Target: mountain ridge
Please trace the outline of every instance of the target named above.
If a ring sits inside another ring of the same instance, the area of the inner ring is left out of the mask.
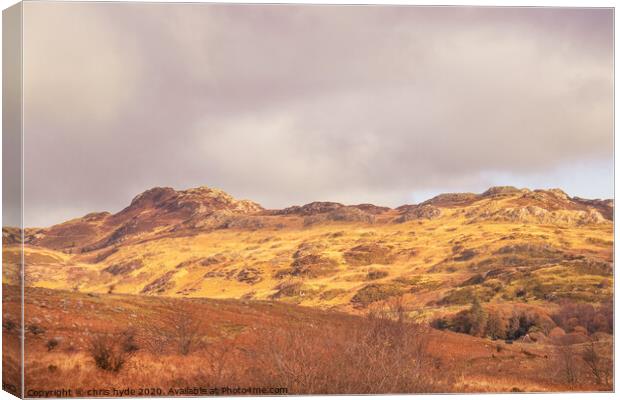
[[[222,190],[205,186],[177,191],[170,187],[154,187],[135,196],[127,207],[114,214],[107,212],[94,212],[45,228],[26,228],[26,243],[57,249],[75,249],[80,252],[88,252],[119,244],[127,239],[155,232],[165,233],[199,230],[234,228],[260,229],[270,225],[270,217],[301,217],[305,226],[336,221],[370,223],[400,223],[420,219],[433,219],[452,209],[470,207],[465,214],[474,222],[485,220],[498,220],[561,224],[583,224],[613,221],[613,210],[614,204],[612,199],[586,199],[568,196],[562,189],[520,189],[510,186],[494,186],[481,193],[444,193],[417,204],[407,204],[394,208],[371,204],[346,205],[338,202],[315,201],[301,206],[292,206],[281,209],[265,209],[258,203],[248,200],[238,200]],[[12,228],[6,227],[2,229],[4,241],[14,242],[19,240]]]

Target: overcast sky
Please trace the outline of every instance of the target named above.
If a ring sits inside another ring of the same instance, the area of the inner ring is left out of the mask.
[[[177,189],[206,185],[223,189],[236,197],[252,199],[271,209],[320,200],[393,206],[421,201],[437,193],[451,191],[481,191],[494,184],[536,188],[561,187],[570,194],[593,198],[613,197],[613,92],[612,45],[613,15],[611,9],[478,8],[80,3],[33,2],[24,4],[25,189],[27,226],[46,226],[96,210],[119,211],[139,192],[154,186],[171,186]]]

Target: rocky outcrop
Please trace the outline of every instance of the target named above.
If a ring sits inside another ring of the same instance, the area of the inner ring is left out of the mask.
[[[293,206],[280,210],[273,211],[275,215],[295,215],[306,216],[327,213],[337,210],[345,206],[341,203],[329,202],[314,202],[301,206]]]
[[[455,212],[466,217],[469,223],[492,221],[545,224],[570,225],[600,224],[613,220],[613,200],[589,200],[576,197],[572,198],[560,189],[540,190],[519,189],[511,186],[492,187],[480,194],[468,193],[451,193],[439,195],[418,205],[404,205],[395,210],[370,204],[349,205],[333,202],[314,202],[301,206],[294,206],[278,210],[265,210],[257,203],[246,200],[238,200],[223,191],[204,186],[192,189],[178,191],[168,187],[158,187],[150,189],[136,196],[126,208],[115,214],[104,212],[92,213],[45,229],[33,228],[25,230],[25,243],[75,254],[101,250],[120,245],[128,241],[146,240],[153,235],[189,235],[217,229],[255,230],[269,228],[280,229],[284,227],[301,223],[305,226],[333,222],[346,222],[367,224],[437,219]],[[20,240],[19,230],[15,228],[3,228],[3,240],[5,244],[17,244]]]
[[[171,280],[177,271],[172,270],[167,272],[144,287],[141,292],[143,294],[161,294],[173,288],[176,284]]]
[[[130,261],[113,264],[109,266],[102,270],[103,272],[107,272],[113,275],[125,275],[135,270],[142,268],[144,265],[141,260],[135,259],[137,260],[130,260]]]
[[[327,213],[315,215],[309,215],[304,218],[304,225],[307,226],[329,221],[346,222],[350,222],[375,223],[375,215],[361,210],[355,207],[345,206]]]
[[[536,206],[512,207],[503,208],[493,204],[489,204],[470,210],[466,212],[466,217],[469,218],[471,223],[476,223],[486,221],[525,223],[551,224],[560,225],[575,225],[598,224],[608,221],[596,209],[578,210],[560,210],[550,211],[547,209]]]
[[[430,199],[420,204],[421,205],[429,205],[437,207],[457,207],[470,205],[479,200],[482,196],[472,193],[448,193],[444,194],[441,194]]]
[[[146,191],[134,198],[129,206],[114,216],[116,218],[120,218],[127,214],[142,213],[146,211],[154,211],[158,216],[168,215],[172,215],[184,218],[190,218],[197,215],[206,215],[219,210],[224,210],[236,213],[247,213],[258,212],[264,210],[261,206],[254,202],[246,200],[238,200],[221,190],[204,186],[196,188],[180,191],[176,191],[171,188],[154,188]]]
[[[280,270],[276,274],[276,278],[281,279],[286,276],[290,276],[302,278],[315,278],[321,276],[327,275],[334,272],[337,265],[336,261],[323,254],[324,245],[319,242],[302,242],[292,256],[293,260],[289,269]]]
[[[427,219],[433,219],[438,218],[441,214],[441,210],[434,206],[427,204],[425,205],[408,205],[402,206],[397,208],[400,214],[397,218],[394,219],[394,222],[398,223],[402,223],[414,220]]]
[[[573,197],[572,200],[577,203],[585,206],[593,208],[600,212],[602,216],[608,220],[612,221],[614,212],[614,201],[610,199],[602,200],[598,199],[592,200],[585,199],[577,197]]]
[[[526,189],[518,189],[512,186],[496,186],[490,188],[481,194],[482,197],[489,197],[508,196],[526,192],[530,191]]]

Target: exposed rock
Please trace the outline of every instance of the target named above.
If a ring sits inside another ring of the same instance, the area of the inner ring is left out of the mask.
[[[365,203],[367,204],[362,204],[349,206],[349,207],[356,208],[367,213],[375,215],[381,214],[390,210],[392,210],[388,207],[384,207],[378,206],[371,204],[369,204]]]
[[[276,277],[280,279],[287,275],[298,277],[316,277],[328,274],[334,271],[337,264],[334,260],[321,254],[321,250],[326,246],[319,242],[304,242],[298,246],[298,248],[293,255],[293,261],[290,269],[281,270],[276,273]]]
[[[433,219],[438,218],[441,214],[441,210],[435,206],[426,204],[428,205],[407,205],[396,208],[401,214],[393,221],[397,223],[402,223],[414,220],[427,219]]]
[[[472,249],[464,249],[458,255],[454,257],[454,261],[468,261],[475,257],[477,255],[477,251],[476,251]]]
[[[600,212],[602,216],[608,220],[613,221],[614,207],[614,202],[612,199],[602,200],[597,199],[595,200],[590,200],[577,197],[573,197],[572,200],[577,203],[589,207],[593,208]]]
[[[102,262],[110,256],[114,254],[118,251],[118,248],[111,248],[106,250],[102,251],[98,254],[96,256],[93,261],[96,263]]]
[[[305,216],[318,214],[330,212],[336,210],[340,208],[345,207],[343,204],[332,202],[314,202],[301,206],[294,206],[286,208],[282,210],[276,210],[275,212],[280,215],[298,215]]]
[[[523,191],[512,186],[495,186],[497,187],[492,187],[482,193],[483,198],[484,197],[492,197],[506,195],[512,195],[522,193]]]
[[[517,243],[504,246],[498,249],[494,254],[522,254],[531,257],[556,257],[563,254],[562,250],[556,248],[549,244],[542,242],[526,242],[524,243]]]
[[[304,225],[307,226],[323,222],[329,221],[352,222],[375,223],[375,215],[366,212],[354,207],[344,206],[327,213],[315,215],[309,215],[304,218]]]
[[[475,274],[475,275],[466,280],[459,285],[460,286],[467,286],[480,284],[484,282],[485,280],[484,276],[480,274]]]
[[[274,210],[270,212],[274,215],[296,215],[306,217],[304,221],[306,225],[328,221],[333,221],[374,222],[374,216],[390,210],[388,207],[381,207],[370,204],[363,204],[350,206],[346,206],[340,203],[330,202],[314,202],[301,206],[294,206],[286,208],[282,210]]]
[[[276,292],[270,296],[272,299],[289,298],[297,298],[297,301],[301,301],[304,297],[311,298],[315,296],[316,291],[304,285],[298,281],[287,281],[281,283],[274,288]]]
[[[205,216],[198,216],[187,221],[182,225],[177,226],[175,230],[192,229],[208,230],[223,229],[238,229],[255,230],[264,228],[266,225],[265,218],[259,215],[237,214],[229,210],[217,210]]]
[[[290,275],[295,276],[317,277],[333,271],[337,264],[333,259],[316,254],[308,254],[310,255],[305,255],[295,258],[291,265]]]
[[[124,275],[141,268],[144,266],[142,260],[136,259],[130,261],[113,264],[109,266],[102,270],[103,272],[107,272],[113,275]]]
[[[246,200],[237,200],[228,194],[221,190],[204,186],[181,191],[176,191],[171,188],[155,188],[148,190],[134,198],[129,207],[120,212],[128,212],[136,209],[140,210],[152,208],[172,212],[182,212],[188,216],[198,214],[203,214],[217,210],[228,210],[234,212],[244,213],[257,212],[263,210],[261,206],[254,202]]]
[[[600,213],[594,209],[582,210],[563,210],[551,211],[537,206],[515,207],[503,207],[497,204],[492,203],[477,207],[466,212],[466,217],[471,219],[470,223],[476,223],[484,221],[549,224],[566,225],[581,225],[602,223],[607,221]]]
[[[242,269],[237,273],[236,278],[239,282],[248,283],[246,284],[254,285],[262,280],[261,271],[255,268],[251,268],[247,267]]]
[[[222,254],[216,254],[216,255],[205,258],[200,261],[201,266],[210,266],[216,264],[224,263],[224,262],[228,261],[228,258]]]
[[[111,213],[107,212],[95,212],[84,215],[82,218],[85,221],[92,222],[96,222],[101,221],[105,219],[111,215]]]
[[[432,205],[438,207],[453,207],[470,205],[480,199],[479,195],[472,193],[448,193],[444,194],[441,194],[430,199],[420,204],[421,205]]]
[[[168,272],[148,284],[142,289],[141,294],[160,294],[174,287],[174,282],[170,282],[172,278],[177,271],[168,271]]]

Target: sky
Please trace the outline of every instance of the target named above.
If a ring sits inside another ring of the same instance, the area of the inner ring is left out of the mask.
[[[534,188],[562,188],[571,195],[592,198],[613,198],[613,14],[611,9],[433,7],[87,3],[30,2],[24,5],[24,42],[25,226],[46,226],[95,211],[120,211],[139,193],[156,185],[184,189],[203,185],[220,188],[238,198],[251,199],[270,209],[320,200],[393,206],[419,202],[441,192],[482,191],[495,184]]]

